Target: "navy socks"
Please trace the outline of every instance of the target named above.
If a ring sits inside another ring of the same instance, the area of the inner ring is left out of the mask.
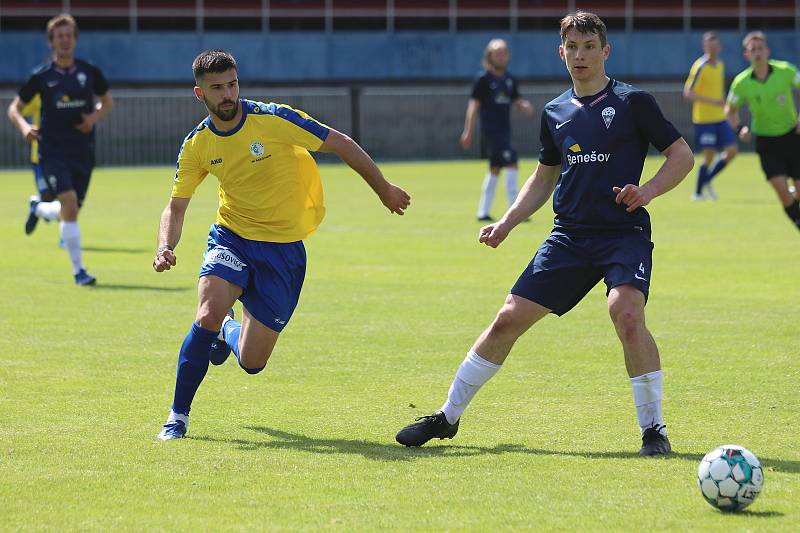
[[[184,340],[179,353],[175,390],[172,411],[188,416],[192,401],[199,387],[207,372],[209,364],[209,353],[212,342],[217,338],[218,333],[203,328],[194,322],[191,328]]]

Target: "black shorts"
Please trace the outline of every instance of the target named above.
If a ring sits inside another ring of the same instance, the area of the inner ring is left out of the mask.
[[[79,207],[81,206],[86,196],[94,164],[94,158],[92,154],[64,157],[42,157],[40,161],[41,171],[46,191],[53,196],[72,190],[76,192]],[[40,194],[44,194],[44,190],[40,188]]]
[[[759,154],[761,166],[767,179],[783,175],[791,177],[796,180],[800,180],[800,135],[793,130],[786,134],[776,137],[756,136],[755,141],[756,152]]]
[[[571,309],[603,278],[607,287],[606,294],[615,287],[622,285],[632,285],[648,298],[652,264],[653,243],[645,232],[632,229],[626,232],[611,235],[589,236],[568,235],[554,231],[541,246],[510,292],[544,306],[560,317]]]

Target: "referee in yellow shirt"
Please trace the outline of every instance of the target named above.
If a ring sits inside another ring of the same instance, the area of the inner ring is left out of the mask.
[[[704,54],[693,63],[684,88],[684,97],[693,102],[692,111],[692,120],[695,126],[695,145],[697,150],[702,150],[704,160],[699,169],[695,192],[692,196],[693,200],[718,199],[710,181],[735,157],[737,151],[736,136],[727,121],[725,111],[724,64],[719,58],[721,44],[716,33],[710,30],[703,35],[703,48]]]
[[[201,53],[193,62],[196,98],[204,103],[210,114],[186,137],[180,151],[171,198],[161,217],[157,251],[152,266],[158,273],[177,265],[174,250],[179,240],[186,210],[194,190],[209,173],[219,180],[219,208],[208,238],[208,245],[200,271],[198,308],[195,320],[180,349],[173,405],[158,438],[165,441],[180,438],[186,434],[191,403],[210,363],[223,364],[232,350],[241,366],[249,375],[263,371],[281,332],[290,319],[298,301],[306,270],[306,255],[302,240],[317,228],[325,214],[320,174],[309,151],[333,152],[363,177],[390,212],[402,215],[411,202],[408,193],[387,181],[368,154],[349,137],[286,105],[240,99],[237,66],[233,56],[219,49]],[[234,320],[229,310],[237,299],[243,303],[244,313],[241,323]]]

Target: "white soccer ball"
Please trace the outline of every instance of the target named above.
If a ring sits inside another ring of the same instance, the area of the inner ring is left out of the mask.
[[[763,469],[757,457],[744,447],[736,445],[723,445],[711,451],[701,460],[698,470],[698,485],[705,500],[722,511],[735,511],[743,509],[752,503],[760,493],[763,487],[764,478]]]

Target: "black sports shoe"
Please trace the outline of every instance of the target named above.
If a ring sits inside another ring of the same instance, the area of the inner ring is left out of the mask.
[[[39,199],[35,197],[31,197],[30,201],[29,210],[29,214],[26,220],[25,225],[25,232],[28,236],[34,231],[37,224],[40,218],[36,215],[36,208],[39,203]]]
[[[484,215],[486,216],[478,217],[477,216],[477,220],[481,222],[494,222],[494,219],[489,215]]]
[[[642,436],[642,446],[639,452],[639,456],[648,456],[665,455],[669,454],[671,450],[669,439],[658,430],[665,428],[664,426],[655,425],[645,430]]]
[[[460,420],[453,424],[448,423],[447,419],[442,411],[438,411],[433,414],[417,418],[415,422],[405,427],[397,433],[396,438],[397,442],[408,447],[418,447],[435,438],[444,439],[452,439],[458,431],[459,424]]]
[[[231,352],[231,349],[223,337],[224,326],[219,335],[218,338],[213,341],[209,353],[209,360],[214,365],[220,365],[225,363]],[[228,315],[232,320],[234,317],[234,312],[232,308],[228,311]],[[223,327],[225,322],[224,320]]]

